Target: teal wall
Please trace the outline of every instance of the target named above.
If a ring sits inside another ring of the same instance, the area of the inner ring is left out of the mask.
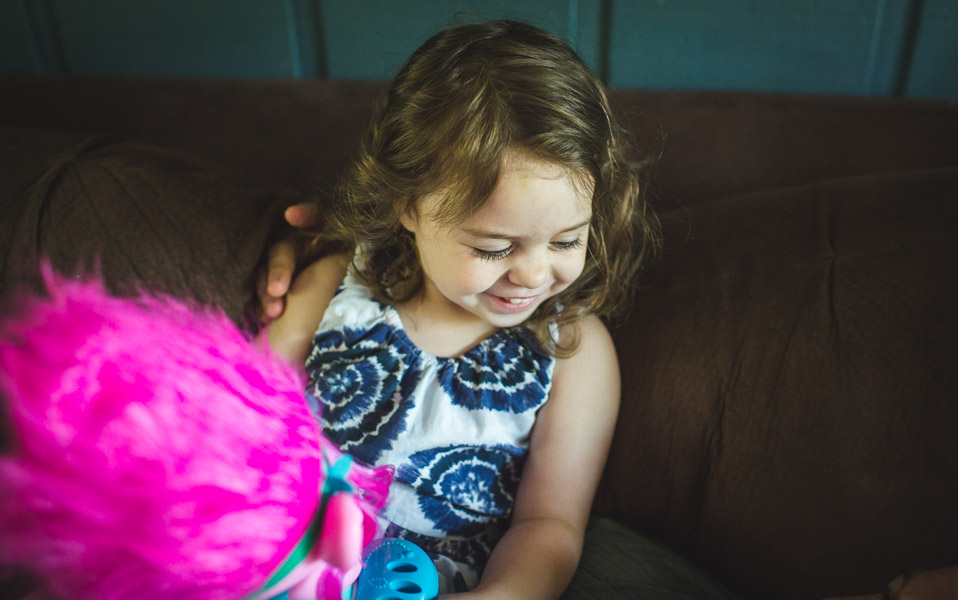
[[[407,55],[434,31],[450,24],[505,17],[529,21],[557,32],[571,42],[592,68],[614,87],[664,89],[705,89],[958,98],[958,0],[293,0],[0,0],[0,72],[18,72],[111,75],[390,79]]]

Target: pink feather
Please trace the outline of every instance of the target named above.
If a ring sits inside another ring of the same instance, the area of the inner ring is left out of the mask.
[[[323,478],[318,424],[304,401],[302,375],[249,340],[224,315],[167,298],[122,299],[109,296],[98,283],[76,282],[47,275],[50,299],[28,298],[0,327],[0,387],[12,427],[13,450],[0,458],[0,563],[25,565],[42,575],[54,595],[79,599],[239,599],[257,590],[303,536],[318,507]],[[381,507],[389,482],[388,474],[359,469],[350,476],[368,489],[372,502]],[[363,506],[368,523],[376,506]]]

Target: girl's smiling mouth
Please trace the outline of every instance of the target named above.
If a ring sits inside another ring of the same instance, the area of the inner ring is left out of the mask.
[[[486,296],[498,310],[509,312],[521,311],[533,305],[540,295],[521,297],[505,297],[496,295],[486,292]]]

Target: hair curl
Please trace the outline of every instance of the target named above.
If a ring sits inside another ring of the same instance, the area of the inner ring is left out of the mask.
[[[339,251],[353,251],[361,243],[364,259],[353,263],[354,274],[383,302],[399,303],[421,291],[423,277],[413,236],[401,226],[400,216],[415,208],[421,197],[439,191],[445,196],[437,213],[429,216],[448,226],[463,221],[485,202],[497,184],[506,151],[515,150],[562,167],[578,182],[592,187],[592,215],[586,265],[578,279],[563,292],[545,301],[526,322],[546,350],[557,356],[569,355],[578,344],[576,339],[559,344],[550,333],[551,324],[565,325],[593,313],[608,320],[627,306],[636,270],[653,254],[658,242],[658,225],[640,193],[639,170],[623,129],[615,121],[604,86],[565,42],[545,30],[512,20],[454,27],[434,35],[407,59],[377,110],[362,147],[324,211],[322,237]]]

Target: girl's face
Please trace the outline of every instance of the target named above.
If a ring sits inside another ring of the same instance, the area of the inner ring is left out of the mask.
[[[516,152],[506,154],[500,180],[487,201],[469,218],[455,226],[445,228],[430,217],[440,197],[434,193],[423,197],[418,204],[418,213],[404,216],[402,225],[414,234],[425,281],[423,304],[431,310],[450,311],[455,317],[481,321],[498,328],[518,325],[527,319],[543,301],[565,290],[583,272],[591,215],[591,189],[584,185],[577,186],[562,167]]]

